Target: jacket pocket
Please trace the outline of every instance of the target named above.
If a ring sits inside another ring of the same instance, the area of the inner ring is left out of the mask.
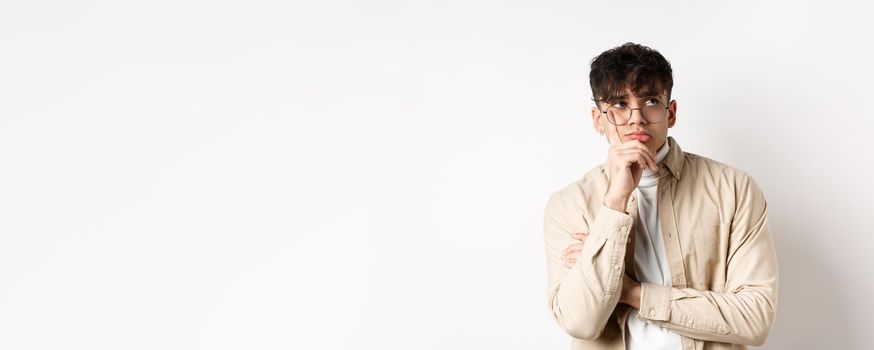
[[[728,235],[730,228],[730,224],[715,224],[697,225],[692,228],[692,233],[695,250],[695,262],[696,264],[694,276],[696,280],[689,284],[694,288],[718,291],[723,291],[726,275],[726,264],[728,244]]]

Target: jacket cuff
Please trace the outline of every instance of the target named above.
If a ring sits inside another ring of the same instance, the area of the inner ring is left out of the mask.
[[[606,239],[625,244],[627,240],[632,227],[632,217],[626,213],[617,211],[603,204],[599,210],[591,228],[590,233],[602,234]]]
[[[672,288],[667,286],[644,282],[641,285],[641,295],[640,308],[638,314],[641,318],[656,321],[668,321],[670,317],[670,297]]]

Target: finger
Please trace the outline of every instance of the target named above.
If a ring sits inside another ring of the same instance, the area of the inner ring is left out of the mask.
[[[569,251],[571,252],[567,252],[562,256],[562,260],[569,260],[578,258],[581,253],[581,251]]]
[[[650,168],[650,170],[657,171],[657,164],[655,160],[655,154],[647,147],[643,143],[638,140],[633,140],[633,142],[629,142],[629,146],[633,148],[642,152],[647,163],[648,164],[642,166]]]
[[[642,168],[649,169],[655,171],[657,170],[657,164],[654,158],[651,157],[649,152],[636,147],[634,148],[628,149],[621,153],[621,157],[624,161],[621,163],[626,165],[624,166],[629,166],[636,163]]]
[[[649,163],[648,162],[645,156],[641,154],[636,154],[636,163],[639,167],[641,169],[650,169]]]
[[[628,167],[629,168],[635,165],[639,166],[641,170],[642,169],[651,169],[650,165],[650,161],[648,160],[646,155],[638,150],[628,150],[620,156],[621,158],[620,164],[624,167]]]
[[[574,250],[566,250],[562,255],[562,260],[573,258],[577,255],[580,254],[580,251]]]
[[[646,152],[640,153],[643,157],[644,164],[640,165],[645,168],[649,168],[649,170],[656,171],[658,171],[658,166],[655,161],[655,158],[653,157],[651,152],[647,148]]]
[[[626,146],[636,148],[634,149],[639,149],[644,152],[648,154],[649,156],[654,158],[655,154],[642,142],[638,140],[633,140],[626,143]]]
[[[648,169],[652,171],[657,171],[656,164],[654,160],[655,159],[650,158],[648,154],[644,153],[640,153],[639,156],[639,162],[638,162],[642,170],[643,169]]]
[[[655,155],[645,144],[638,140],[631,140],[619,147],[623,150],[638,150],[646,154],[650,158],[654,160],[655,159]]]
[[[650,158],[654,160],[656,158],[656,154],[648,147],[644,144],[642,142],[638,141],[638,142],[640,149],[644,151]]]
[[[576,260],[581,254],[581,252],[579,251],[574,251],[576,252],[571,252],[566,255],[563,259],[564,260]]]
[[[582,247],[585,245],[582,243],[578,243],[571,245],[566,248],[565,252],[568,253],[574,252],[582,250]]]

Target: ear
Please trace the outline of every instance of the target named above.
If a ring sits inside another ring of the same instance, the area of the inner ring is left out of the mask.
[[[606,131],[606,128],[602,125],[603,123],[602,113],[600,111],[597,107],[592,107],[591,111],[593,126],[596,132],[601,133]]]
[[[668,126],[670,128],[674,126],[676,122],[677,101],[673,99],[670,103],[669,107]]]

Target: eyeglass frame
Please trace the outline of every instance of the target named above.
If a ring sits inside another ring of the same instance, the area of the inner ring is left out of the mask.
[[[635,108],[630,108],[629,118],[624,122],[626,123],[618,124],[610,120],[611,118],[605,116],[606,119],[612,124],[616,126],[623,126],[628,125],[634,110],[639,110],[641,115],[641,119],[646,120],[646,122],[652,124],[656,124],[661,123],[668,119],[666,117],[670,108],[669,106],[664,104],[660,101],[657,102],[665,106],[665,112],[663,116],[663,119],[657,122],[650,122],[645,116],[642,111],[643,107]],[[595,99],[591,99],[595,102],[598,110],[603,115],[607,113],[610,107],[608,106],[608,110],[601,110],[599,106],[597,106],[598,102],[608,103],[607,99]]]

